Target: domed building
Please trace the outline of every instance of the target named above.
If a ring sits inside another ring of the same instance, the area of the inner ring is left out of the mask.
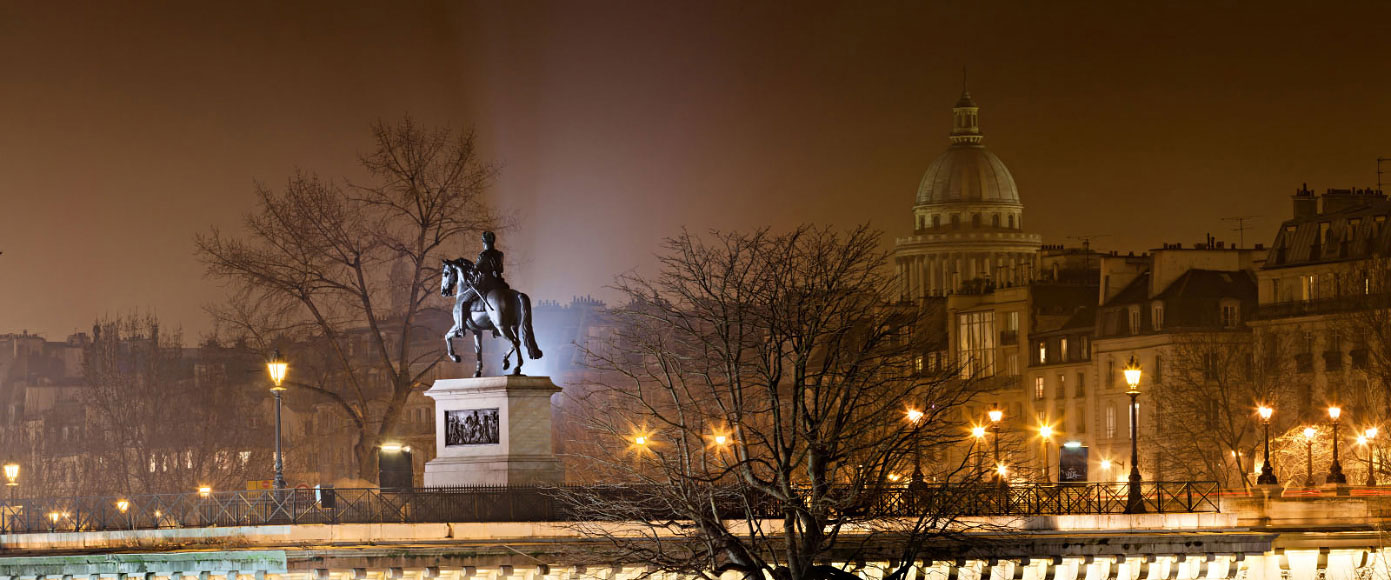
[[[1023,208],[1014,179],[1004,163],[983,146],[977,108],[968,91],[964,91],[953,110],[953,128],[948,149],[928,166],[918,189],[914,209],[915,228],[912,235],[896,239],[895,259],[906,300],[954,294],[969,285],[1007,286],[1025,283],[1034,276],[1041,237],[1024,231]]]

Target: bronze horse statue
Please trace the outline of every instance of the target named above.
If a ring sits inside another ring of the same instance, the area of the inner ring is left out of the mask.
[[[507,288],[500,288],[480,293],[469,312],[462,311],[465,298],[474,288],[473,282],[476,278],[474,262],[464,258],[453,260],[443,260],[441,294],[446,297],[455,296],[454,325],[445,335],[448,358],[457,363],[461,360],[454,350],[451,339],[462,338],[465,329],[473,334],[477,362],[474,377],[482,376],[482,331],[492,331],[495,337],[500,335],[511,343],[512,348],[503,358],[502,369],[510,368],[510,358],[515,352],[517,360],[513,375],[521,375],[523,359],[522,348],[524,344],[530,359],[540,359],[543,353],[536,342],[531,320],[531,304],[527,294]]]

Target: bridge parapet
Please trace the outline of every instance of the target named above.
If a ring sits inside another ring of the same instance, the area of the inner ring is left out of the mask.
[[[464,523],[299,525],[17,534],[0,538],[0,576],[134,575],[154,580],[204,576],[203,580],[247,580],[238,574],[289,580],[420,578],[455,580],[635,580],[650,573],[641,563],[614,559],[605,541],[590,534],[584,523],[548,522],[470,522]],[[992,518],[973,519],[978,542],[927,545],[920,578],[990,580],[1115,580],[1127,571],[1155,573],[1147,578],[1162,580],[1180,577],[1159,575],[1160,567],[1172,562],[1227,562],[1235,570],[1246,559],[1268,553],[1272,536],[1215,529],[1165,530],[1161,526],[1181,522],[1165,515],[1142,516],[1105,516],[1100,529],[1081,529],[1099,519],[1050,519],[1056,525],[1044,530],[1037,519],[1015,518],[1013,532],[995,526],[1006,522]],[[839,562],[842,567],[868,579],[882,577],[883,563]],[[1150,531],[1123,530],[1126,522],[1149,525]],[[877,533],[867,530],[846,530],[847,537]],[[1185,518],[1196,524],[1212,514]],[[1217,570],[1217,564],[1202,564],[1204,570]],[[681,575],[666,575],[667,580],[683,580]]]
[[[300,524],[571,521],[587,517],[572,509],[565,498],[581,495],[587,500],[602,501],[607,497],[622,500],[655,492],[634,486],[554,487],[521,486],[430,488],[402,490],[352,489],[242,491],[126,496],[0,500],[0,533],[16,533]],[[1123,483],[1093,483],[1074,485],[946,485],[890,486],[867,494],[863,489],[846,491],[871,498],[855,516],[881,518],[914,517],[924,514],[948,514],[966,516],[1043,516],[1123,514],[1130,487]],[[1216,485],[1210,482],[1142,483],[1142,493],[1147,513],[1168,514],[1217,513],[1220,507]],[[782,506],[764,504],[752,497],[728,507],[731,519],[742,519],[749,504],[758,517],[781,518]],[[653,512],[651,519],[670,519],[679,515]]]

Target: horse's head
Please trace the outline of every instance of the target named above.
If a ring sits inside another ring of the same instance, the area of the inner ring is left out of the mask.
[[[471,278],[471,274],[475,267],[471,261],[465,258],[459,258],[454,260],[450,260],[446,259],[442,261],[442,275],[441,294],[446,297],[453,296],[461,278],[466,281]]]
[[[442,260],[441,275],[442,280],[441,285],[441,295],[445,297],[451,297],[457,284],[458,276],[457,270],[449,259]]]

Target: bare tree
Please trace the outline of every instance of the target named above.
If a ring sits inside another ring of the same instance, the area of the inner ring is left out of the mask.
[[[98,482],[102,493],[119,490],[131,493],[189,492],[204,484],[220,489],[241,489],[247,480],[264,478],[269,463],[268,441],[263,430],[248,429],[249,419],[261,415],[251,380],[261,377],[260,360],[243,349],[230,349],[211,344],[203,345],[193,360],[185,356],[179,333],[163,331],[156,318],[145,316],[124,316],[99,322],[84,358],[85,451],[91,463],[81,476],[89,483]]]
[[[362,158],[369,182],[351,185],[309,174],[296,174],[280,192],[258,187],[259,208],[246,218],[246,234],[233,236],[214,230],[197,238],[198,253],[211,276],[231,282],[237,294],[229,304],[213,309],[220,322],[267,350],[272,341],[287,339],[312,352],[301,352],[287,386],[319,395],[335,402],[359,433],[353,447],[361,479],[373,480],[377,445],[395,434],[408,396],[432,371],[442,357],[437,340],[421,341],[420,315],[431,292],[442,250],[456,248],[499,221],[483,195],[496,170],[478,158],[473,134],[421,128],[408,118],[395,123],[379,123],[373,127],[374,149]]]
[[[965,476],[961,465],[922,464],[963,437],[959,406],[970,399],[971,385],[952,372],[929,376],[920,371],[928,320],[918,307],[889,305],[895,290],[878,234],[863,227],[847,233],[805,226],[790,232],[714,233],[706,239],[686,233],[665,242],[657,276],[628,275],[616,284],[629,304],[612,312],[615,324],[609,339],[587,348],[594,379],[589,398],[592,440],[574,447],[589,460],[591,480],[634,484],[621,495],[589,488],[568,496],[582,513],[598,522],[648,521],[637,537],[616,535],[602,523],[585,530],[610,539],[617,550],[661,570],[715,577],[730,570],[751,578],[801,579],[845,577],[847,573],[829,565],[830,559],[853,560],[869,548],[863,531],[873,529],[877,542],[873,559],[891,561],[886,577],[899,579],[911,568],[925,532],[946,535],[953,526],[952,508],[918,510],[921,518],[886,518],[883,506],[926,496],[929,478],[941,482]]]
[[[1337,342],[1325,346],[1325,353],[1336,353],[1341,360],[1343,346],[1348,346],[1352,369],[1369,381],[1364,388],[1353,389],[1348,398],[1339,402],[1352,405],[1359,415],[1366,413],[1369,419],[1379,417],[1383,420],[1391,419],[1391,261],[1383,256],[1362,261],[1339,272],[1325,274],[1317,281],[1320,291],[1335,294],[1322,300],[1334,302],[1337,313],[1330,317],[1328,340]],[[1339,376],[1330,379],[1330,389],[1336,389]],[[1335,363],[1340,369],[1342,360]]]
[[[1239,483],[1244,487],[1252,484],[1247,462],[1262,437],[1262,425],[1256,415],[1257,405],[1271,405],[1278,409],[1292,409],[1293,394],[1289,379],[1290,367],[1287,340],[1265,340],[1258,346],[1249,330],[1195,332],[1179,334],[1165,353],[1168,364],[1160,394],[1155,397],[1158,424],[1162,426],[1163,436],[1157,438],[1167,468],[1181,472],[1187,478],[1215,480],[1225,487]],[[1276,426],[1287,424],[1293,419],[1287,412],[1275,415]],[[1280,338],[1268,333],[1270,339]]]

